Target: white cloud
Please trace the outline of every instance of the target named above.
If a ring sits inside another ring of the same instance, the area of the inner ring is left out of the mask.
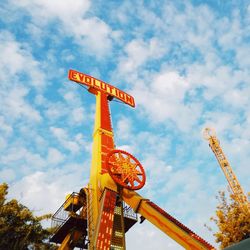
[[[231,20],[226,17],[220,20],[220,22],[218,24],[219,28],[218,41],[221,46],[222,49],[225,50],[230,50],[234,49],[239,46],[242,42],[242,39],[244,35],[244,31],[243,31],[241,26],[240,19],[239,15],[236,14],[235,16],[234,14]]]
[[[40,68],[41,64],[35,60],[27,47],[28,45],[17,42],[11,33],[7,31],[2,31],[0,34],[0,49],[1,53],[0,64],[0,73],[1,71],[0,78],[1,82],[8,86],[15,85],[14,83],[17,81],[19,74],[26,74],[30,79],[29,83],[39,89],[45,85],[45,76],[43,72]],[[11,83],[9,82],[11,78]]]
[[[147,42],[146,42],[142,40],[133,40],[127,44],[125,48],[126,56],[127,57],[122,58],[119,66],[117,67],[120,67],[119,71],[124,71],[124,73],[131,73],[137,70],[139,66],[140,66],[145,63],[150,59],[150,60],[160,58],[166,51],[166,49],[157,38],[152,38],[152,39]]]
[[[248,56],[250,52],[250,48],[249,48],[248,44],[246,44],[244,45],[242,47],[242,45],[237,48],[236,53],[237,53],[236,56],[237,61],[239,65],[243,68],[245,68],[249,70],[250,68],[250,60]]]
[[[42,29],[37,25],[33,23],[30,23],[28,24],[26,29],[27,33],[29,33],[33,40],[37,42],[36,43],[40,46],[42,46],[42,42],[44,34],[44,30]]]
[[[164,122],[168,119],[174,121],[177,125],[179,129],[184,131],[190,129],[197,120],[201,113],[201,105],[198,103],[185,104],[185,96],[192,87],[188,81],[183,77],[182,77],[176,72],[170,72],[162,70],[151,79],[147,86],[145,85],[136,85],[132,93],[134,94],[137,104],[142,106],[145,110],[147,115],[151,119],[152,123]]]
[[[54,213],[61,205],[65,200],[66,195],[74,191],[78,192],[83,185],[87,183],[85,178],[82,173],[81,166],[72,164],[73,165],[67,165],[64,170],[55,168],[48,168],[46,172],[39,171],[28,175],[16,182],[10,186],[9,198],[16,198],[23,204],[34,210],[35,214]]]
[[[135,152],[134,148],[132,148],[134,147],[130,145],[126,145],[122,144],[124,145],[119,145],[118,144],[117,149],[122,150],[123,150],[130,153]]]
[[[90,1],[88,0],[83,1],[79,0],[74,1],[73,5],[71,1],[72,0],[66,0],[62,2],[63,1],[57,0],[52,1],[46,0],[25,0],[20,2],[20,1],[13,0],[12,3],[22,7],[31,12],[31,13],[34,17],[36,16],[40,18],[45,22],[49,19],[55,18],[56,17],[66,22],[71,20],[69,19],[75,16],[76,16],[80,17],[84,15],[89,8],[90,6]],[[29,8],[33,7],[33,9]]]
[[[117,137],[120,139],[126,139],[130,138],[131,134],[131,125],[132,127],[131,120],[127,117],[120,117],[117,123],[116,127],[117,127],[115,132]]]
[[[108,53],[111,49],[112,45],[112,41],[113,31],[105,22],[100,19],[96,17],[85,17],[90,8],[91,2],[87,0],[85,1],[77,0],[73,3],[69,0],[64,1],[54,0],[56,1],[42,0],[35,1],[33,0],[19,1],[13,0],[12,3],[27,10],[32,17],[33,21],[36,25],[42,26],[46,26],[51,21],[56,20],[61,23],[65,33],[69,36],[73,36],[77,44],[81,46],[86,49],[86,51],[90,52],[100,58]]]
[[[152,87],[152,91],[161,97],[166,97],[174,101],[177,99],[178,100],[183,100],[185,92],[189,87],[189,83],[176,72],[161,72],[160,74],[156,75],[153,81]]]
[[[26,168],[32,169],[35,168],[39,169],[44,167],[45,165],[46,167],[46,163],[42,156],[40,154],[32,152],[25,148],[19,147],[11,147],[5,155],[1,155],[0,159],[3,164],[8,166],[17,165],[16,167],[21,163],[22,165],[25,164]]]
[[[9,91],[0,91],[1,101],[2,111],[7,119],[6,114],[11,114],[11,117],[8,118],[8,120],[15,118],[15,119],[24,118],[28,119],[28,120],[36,122],[41,122],[42,118],[39,111],[33,108],[30,103],[26,100],[26,96],[28,95],[29,91],[29,89],[24,87],[18,86],[16,86],[16,87],[12,89],[8,92]]]
[[[217,133],[224,131],[232,126],[233,126],[234,122],[235,122],[234,119],[235,119],[233,114],[225,112],[211,111],[209,112],[205,112],[204,115],[206,122],[204,125],[204,127],[209,127],[216,128]]]
[[[46,108],[47,105],[46,111],[45,109],[45,114],[48,119],[52,120],[56,121],[54,120],[60,119],[66,115],[70,112],[66,112],[69,111],[68,107],[62,102],[52,102],[46,101],[48,102],[43,102],[43,104]]]
[[[65,129],[54,127],[50,127],[50,130],[53,135],[54,135],[64,148],[65,148],[73,153],[77,153],[80,151],[82,144],[81,146],[82,141],[75,141],[74,139],[70,139],[69,135],[68,134]]]
[[[73,109],[71,115],[72,113],[72,117],[73,123],[82,123],[82,122],[84,119],[84,109],[81,107],[77,108],[75,108]]]
[[[247,46],[243,39],[244,35],[242,24],[239,15],[234,14],[232,21],[226,17],[222,18],[217,18],[209,7],[205,5],[193,6],[189,3],[186,3],[181,10],[172,4],[165,4],[161,13],[158,17],[157,27],[156,31],[152,30],[150,25],[141,25],[140,39],[136,39],[128,42],[125,48],[128,57],[119,57],[118,71],[132,86],[135,97],[136,103],[142,105],[148,117],[152,117],[151,121],[164,122],[171,119],[178,127],[184,131],[188,131],[201,116],[207,105],[206,101],[211,101],[216,97],[223,99],[222,105],[231,105],[237,108],[247,103],[249,91],[244,88],[240,90],[236,87],[242,82],[248,82],[250,78],[245,69],[248,67]],[[168,52],[173,53],[172,58],[170,55],[169,62],[166,58],[166,65],[162,64],[159,71],[153,71],[148,68],[147,62],[152,62],[154,59],[154,53],[150,53],[150,47],[146,43],[147,38],[141,39],[149,31],[154,33],[153,38],[157,41],[161,41],[165,46],[165,50],[158,49],[162,57],[167,56]],[[228,35],[228,38],[222,42],[223,39],[218,41],[222,45],[221,49],[225,49],[226,53],[236,54],[236,61],[232,55],[231,62],[223,60],[229,60],[215,47],[217,34],[219,38]],[[176,54],[177,60],[181,61],[181,55],[186,56],[184,53],[189,53],[190,61],[174,66],[171,64]],[[138,19],[146,15],[152,16],[151,12],[142,6],[136,5],[137,8],[143,9],[140,13]],[[184,95],[186,95],[202,89],[201,93],[197,92],[195,101]],[[176,81],[172,81],[172,86],[168,84],[171,82],[171,72],[177,76]],[[144,24],[150,24],[150,18],[144,18]],[[185,72],[185,77],[178,76],[181,71]],[[168,81],[164,75],[164,70],[170,80]],[[120,10],[124,11],[127,9],[122,6]],[[198,54],[198,60],[193,59]],[[136,26],[133,31],[140,29]],[[136,67],[144,65],[138,70]],[[180,83],[187,82],[186,86]],[[185,101],[189,101],[189,103],[182,103]],[[178,51],[174,47],[176,44]]]
[[[101,20],[97,18],[90,18],[88,19],[82,19],[76,20],[71,23],[71,26],[67,27],[70,32],[72,32],[75,38],[77,43],[82,46],[85,47],[93,53],[95,53],[97,57],[101,58],[101,56],[103,56],[107,54],[111,49],[112,45],[112,31],[108,25]],[[101,38],[102,42],[100,42],[99,38]]]
[[[6,123],[5,118],[2,116],[0,116],[0,130],[4,131],[6,136],[6,134],[8,135],[12,134],[13,130],[11,126]]]
[[[249,101],[249,95],[246,94],[246,92],[249,92],[249,88],[247,89],[242,90],[238,89],[230,89],[227,91],[225,91],[224,95],[221,97],[224,99],[225,103],[229,105],[237,108],[241,108],[247,105],[248,105]]]
[[[22,49],[20,45],[15,41],[9,32],[1,32],[0,37],[1,44],[0,46],[2,55],[1,58],[0,64],[1,68],[1,72],[6,74],[7,72],[10,74],[14,74],[23,70],[25,63],[27,59],[25,58],[28,56],[26,51]]]
[[[68,136],[65,130],[61,128],[51,127],[50,130],[57,139],[65,141]]]
[[[127,240],[126,245],[127,249],[142,249],[142,245],[144,250],[148,250],[157,249],[161,250],[165,249],[172,250],[182,250],[183,248],[173,240],[167,236],[157,228],[146,220],[141,224],[138,223],[128,231],[127,236],[126,234]]]
[[[64,162],[64,158],[65,158],[63,154],[58,150],[55,148],[50,148],[49,147],[48,152],[47,160],[49,164],[58,164],[62,162],[63,160]]]
[[[8,144],[7,141],[8,140],[0,136],[0,149],[2,150],[6,148]]]
[[[13,181],[16,177],[16,175],[13,169],[9,169],[5,168],[1,170],[0,171],[0,183],[5,182],[9,182]]]
[[[79,92],[79,87],[77,86],[72,87],[72,85],[66,85],[65,87],[60,89],[59,92],[62,96],[64,98],[64,102],[56,102],[58,103],[53,102],[49,103],[46,113],[50,118],[51,119],[58,118],[67,117],[70,126],[75,125],[73,126],[77,126],[85,122],[88,122],[93,121],[94,115],[94,110],[91,108],[86,109],[84,103],[82,99],[82,95],[81,90]]]

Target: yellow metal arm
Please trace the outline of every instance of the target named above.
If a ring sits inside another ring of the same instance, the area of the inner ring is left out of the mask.
[[[74,249],[74,242],[76,242],[81,236],[81,232],[77,231],[72,231],[74,232],[70,232],[65,238],[58,249],[59,250],[70,250]]]
[[[138,194],[134,191],[126,190],[128,189],[123,189],[122,194],[122,199],[129,205],[134,209],[134,211],[140,214],[162,231],[170,237],[181,245],[186,249],[193,250],[211,250],[215,248],[185,226],[155,204],[147,199],[145,199]]]

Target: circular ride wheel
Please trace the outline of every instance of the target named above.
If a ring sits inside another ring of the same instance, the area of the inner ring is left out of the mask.
[[[145,183],[146,179],[146,175],[144,170],[140,162],[132,155],[125,151],[121,150],[113,150],[107,155],[106,160],[106,166],[110,175],[115,182],[121,186],[131,190],[137,190],[143,187]]]

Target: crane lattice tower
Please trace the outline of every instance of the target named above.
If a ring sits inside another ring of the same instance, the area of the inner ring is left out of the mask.
[[[233,171],[231,166],[224,153],[220,145],[220,143],[217,137],[216,136],[215,130],[211,128],[205,128],[203,132],[203,135],[205,139],[209,141],[209,145],[217,159],[220,166],[229,184],[231,190],[235,197],[235,198],[240,205],[243,206],[246,204],[246,208],[247,206],[249,211],[250,209],[250,204],[236,176]]]

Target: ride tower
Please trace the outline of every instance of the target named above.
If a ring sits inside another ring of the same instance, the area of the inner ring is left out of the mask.
[[[96,250],[126,250],[125,234],[137,221],[137,214],[141,214],[141,223],[145,218],[186,249],[194,250],[211,249],[216,249],[199,236],[151,201],[140,196],[136,191],[140,189],[144,186],[146,179],[146,174],[140,162],[132,155],[124,150],[120,150],[115,147],[114,136],[111,121],[109,106],[109,102],[115,98],[134,108],[135,104],[134,98],[130,95],[109,84],[88,75],[74,70],[69,70],[69,80],[88,87],[88,91],[96,96],[96,110],[93,137],[92,159],[89,183],[85,188],[81,189],[78,195],[69,196],[64,203],[53,216],[51,220],[55,222],[56,228],[55,234],[50,241],[61,244],[59,249],[68,250],[78,246],[83,249]],[[66,211],[68,215],[58,216]],[[65,220],[60,218],[64,216]]]

